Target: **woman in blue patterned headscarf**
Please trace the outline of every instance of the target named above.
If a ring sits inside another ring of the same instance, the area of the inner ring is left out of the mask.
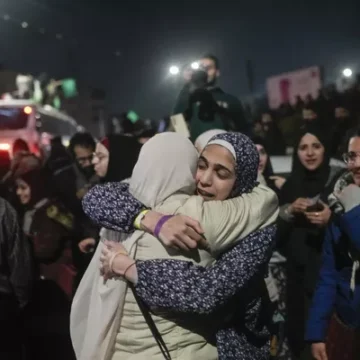
[[[206,269],[186,261],[170,260],[152,260],[136,262],[136,266],[128,267],[134,261],[123,255],[113,258],[113,270],[119,275],[123,275],[126,269],[126,278],[134,283],[136,292],[147,305],[153,308],[162,308],[173,311],[210,316],[216,337],[219,359],[267,359],[269,355],[269,335],[261,315],[264,305],[261,294],[265,289],[263,278],[266,264],[269,258],[274,237],[275,227],[270,226],[249,235],[230,250],[220,255],[215,265]],[[212,138],[200,156],[196,178],[198,194],[206,200],[221,200],[251,192],[257,184],[258,154],[254,144],[245,135],[232,133],[218,135]],[[102,193],[99,198],[106,198],[106,202],[97,207],[115,215],[105,226],[114,226],[115,220],[118,228],[125,229],[131,226],[132,221],[121,221],[127,217],[133,219],[136,213],[125,216],[118,207],[115,211],[108,211],[110,194]],[[132,203],[131,209],[139,208],[135,199],[123,194],[125,203]],[[85,201],[85,210],[96,209],[88,197],[91,206]],[[106,262],[107,250],[102,260]],[[117,252],[122,245],[116,245]],[[219,322],[214,319],[220,318]]]

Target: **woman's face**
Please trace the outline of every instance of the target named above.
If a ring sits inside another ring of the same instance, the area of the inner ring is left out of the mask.
[[[259,166],[258,171],[262,174],[266,166],[268,159],[268,155],[265,149],[262,145],[258,144],[255,144],[258,152],[259,154]]]
[[[16,193],[22,205],[26,205],[30,202],[31,198],[31,189],[29,185],[24,181],[20,179],[18,179],[17,181],[16,179],[16,184],[17,188]]]
[[[97,143],[94,156],[92,162],[94,166],[94,169],[97,175],[102,178],[106,176],[108,168],[109,160],[109,152],[105,146],[100,143]]]
[[[309,133],[303,136],[298,147],[297,153],[300,161],[303,166],[308,170],[313,171],[317,169],[322,163],[324,159],[325,149],[324,147],[317,137]]]
[[[235,160],[230,152],[225,148],[219,145],[214,144],[206,147],[199,158],[196,176],[197,192],[205,201],[214,200],[224,200],[228,198],[234,186],[236,178],[235,171],[235,167],[236,165]]]

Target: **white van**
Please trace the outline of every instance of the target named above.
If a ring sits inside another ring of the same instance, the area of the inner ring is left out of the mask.
[[[29,146],[30,150],[36,154],[40,154],[41,149],[48,147],[51,139],[55,136],[61,136],[65,146],[67,146],[70,139],[76,132],[84,130],[76,122],[73,118],[59,111],[48,105],[40,106],[33,102],[28,100],[12,100],[0,100],[0,150],[8,150],[12,156],[12,147],[14,142],[18,139],[23,139]]]

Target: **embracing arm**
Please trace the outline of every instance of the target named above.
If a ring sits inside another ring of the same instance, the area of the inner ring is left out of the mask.
[[[275,223],[278,215],[278,200],[276,194],[269,188],[259,184],[252,192],[235,198],[223,201],[211,201],[205,202],[201,197],[197,196],[191,197],[180,210],[180,212],[199,221],[203,229],[206,240],[211,252],[215,254],[220,253],[233,246],[238,242],[253,232]]]
[[[131,195],[128,190],[129,188],[129,184],[120,182],[113,182],[95,186],[89,190],[82,200],[84,212],[93,222],[102,227],[116,231],[130,232],[134,230],[133,223],[135,218],[145,206]]]
[[[135,288],[137,293],[151,308],[164,308],[176,311],[201,314],[209,314],[225,303],[237,292],[245,288],[249,283],[263,268],[270,256],[276,229],[274,225],[250,235],[235,247],[222,255],[215,264],[207,268],[202,267],[186,261],[166,260],[154,260],[140,261],[136,263],[137,275],[137,280]]]

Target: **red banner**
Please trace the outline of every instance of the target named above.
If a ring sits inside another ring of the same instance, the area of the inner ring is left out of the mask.
[[[267,79],[267,91],[269,106],[272,109],[276,109],[282,104],[288,102],[292,104],[296,104],[296,97],[299,96],[303,99],[310,94],[314,99],[318,97],[318,93],[322,86],[321,77],[321,72],[318,66],[307,68],[271,77]]]

